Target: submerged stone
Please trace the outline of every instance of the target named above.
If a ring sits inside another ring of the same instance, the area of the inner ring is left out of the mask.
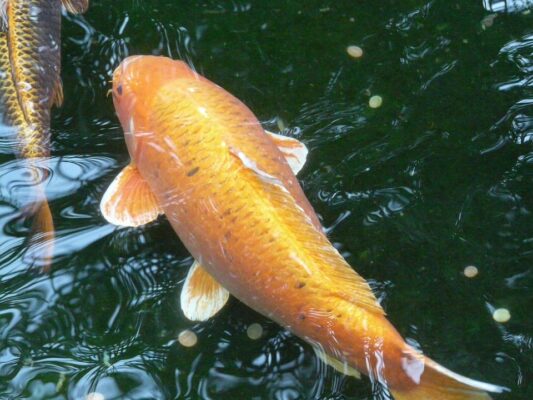
[[[354,58],[359,58],[363,56],[363,50],[361,47],[353,45],[349,45],[346,50],[349,55]]]
[[[369,100],[369,106],[372,108],[378,108],[382,106],[383,101],[382,97],[378,95],[373,95]]]
[[[466,266],[464,270],[464,275],[469,278],[473,278],[477,276],[479,272],[477,267],[473,266]]]
[[[247,329],[247,334],[250,339],[255,340],[260,339],[263,333],[263,329],[261,325],[257,323],[252,323]]]
[[[178,339],[179,342],[182,346],[187,347],[192,347],[196,345],[198,341],[198,339],[196,333],[190,330],[186,329],[179,334]]]
[[[511,315],[508,309],[504,308],[499,308],[494,311],[492,315],[494,320],[497,322],[501,323],[505,323],[509,321],[511,319]]]

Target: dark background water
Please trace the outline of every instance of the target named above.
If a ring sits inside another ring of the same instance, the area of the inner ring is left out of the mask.
[[[6,139],[0,144],[0,399],[81,399],[94,390],[114,399],[383,399],[369,381],[344,377],[319,363],[308,345],[233,299],[219,315],[204,324],[187,322],[179,308],[179,291],[192,259],[163,218],[141,229],[118,229],[103,221],[98,203],[112,179],[129,160],[108,91],[112,71],[126,55],[157,54],[184,59],[204,75],[242,99],[271,130],[279,129],[304,141],[311,151],[308,162],[300,177],[306,193],[328,229],[329,236],[354,268],[372,283],[390,318],[400,332],[434,359],[457,372],[512,388],[512,392],[496,399],[533,399],[533,348],[533,214],[533,13],[490,16],[481,0],[263,1],[94,0],[87,15],[63,19],[63,70],[66,104],[53,113],[53,176],[47,186],[58,233],[57,253],[50,276],[29,269],[23,261],[26,230],[15,219],[20,193],[10,185],[21,172],[21,163],[13,158]],[[200,338],[197,346],[185,349],[176,341],[177,334],[188,327]],[[513,318],[504,326],[493,321],[492,310],[499,307],[509,308]],[[254,321],[262,324],[266,334],[258,341],[248,339],[245,328]],[[354,44],[365,49],[362,59],[349,58],[345,47]],[[479,277],[467,280],[461,272],[471,263],[479,268]],[[370,95],[383,96],[383,107],[368,108]]]

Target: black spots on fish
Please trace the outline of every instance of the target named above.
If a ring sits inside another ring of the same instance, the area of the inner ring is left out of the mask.
[[[241,218],[241,220],[245,221],[248,227],[251,228],[257,229],[258,223],[260,222],[255,216],[253,211],[252,211],[245,213]]]
[[[244,207],[243,205],[239,205],[235,207],[234,208],[233,210],[234,214],[235,214],[240,212]]]
[[[200,168],[198,167],[196,167],[192,169],[188,172],[187,171],[187,176],[190,177],[194,176],[199,170]]]
[[[259,237],[263,237],[267,236],[269,232],[270,232],[268,228],[267,229],[263,229],[258,235]]]
[[[305,287],[306,285],[306,283],[302,281],[300,281],[294,286],[298,289],[301,289]]]
[[[336,317],[337,318],[339,319],[342,318],[342,314],[337,314]]]
[[[302,321],[306,319],[306,315],[304,313],[300,313],[299,315],[298,313],[298,318],[301,322]]]
[[[229,208],[223,212],[223,216],[229,216],[231,214],[232,210],[233,209]]]

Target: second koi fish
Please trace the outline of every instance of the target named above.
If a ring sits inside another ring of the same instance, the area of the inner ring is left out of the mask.
[[[3,122],[16,131],[17,145],[16,151],[18,156],[25,159],[31,174],[31,183],[34,194],[30,205],[24,208],[23,215],[33,217],[33,233],[28,247],[37,249],[32,256],[39,259],[48,270],[53,248],[54,226],[51,211],[41,183],[47,176],[48,172],[42,165],[38,167],[35,160],[50,157],[50,118],[51,106],[62,104],[63,94],[60,76],[61,43],[60,39],[61,27],[61,6],[65,6],[70,12],[76,13],[85,11],[90,0],[0,0],[0,106]]]

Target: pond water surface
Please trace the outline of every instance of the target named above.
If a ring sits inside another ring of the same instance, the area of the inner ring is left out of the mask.
[[[183,59],[247,104],[267,128],[301,139],[310,149],[309,161],[300,176],[305,192],[327,228],[329,237],[354,268],[371,283],[394,325],[414,345],[448,368],[473,378],[507,386],[513,391],[495,399],[533,400],[533,146],[533,13],[494,14],[484,9],[482,0],[270,1],[94,0],[85,16],[64,16],[62,49],[65,105],[53,112],[52,176],[46,186],[57,229],[56,253],[50,275],[28,269],[24,259],[26,227],[17,224],[20,191],[15,183],[22,172],[7,139],[0,141],[0,399],[83,399],[93,391],[112,399],[387,399],[367,378],[360,381],[343,376],[320,363],[309,345],[234,299],[213,320],[191,324],[179,309],[179,293],[192,259],[164,218],[140,229],[119,229],[105,222],[99,211],[100,198],[113,178],[129,160],[108,90],[112,71],[126,55],[157,54]],[[198,345],[188,348],[181,346],[176,337],[186,328],[198,335]],[[511,311],[511,321],[501,325],[492,319],[493,310],[502,307]],[[254,341],[245,332],[251,323],[261,323],[265,333]],[[358,60],[347,55],[348,45],[361,46],[364,55]],[[462,270],[472,264],[480,271],[475,279],[466,279]],[[380,108],[369,108],[369,99],[376,94],[384,99]]]

